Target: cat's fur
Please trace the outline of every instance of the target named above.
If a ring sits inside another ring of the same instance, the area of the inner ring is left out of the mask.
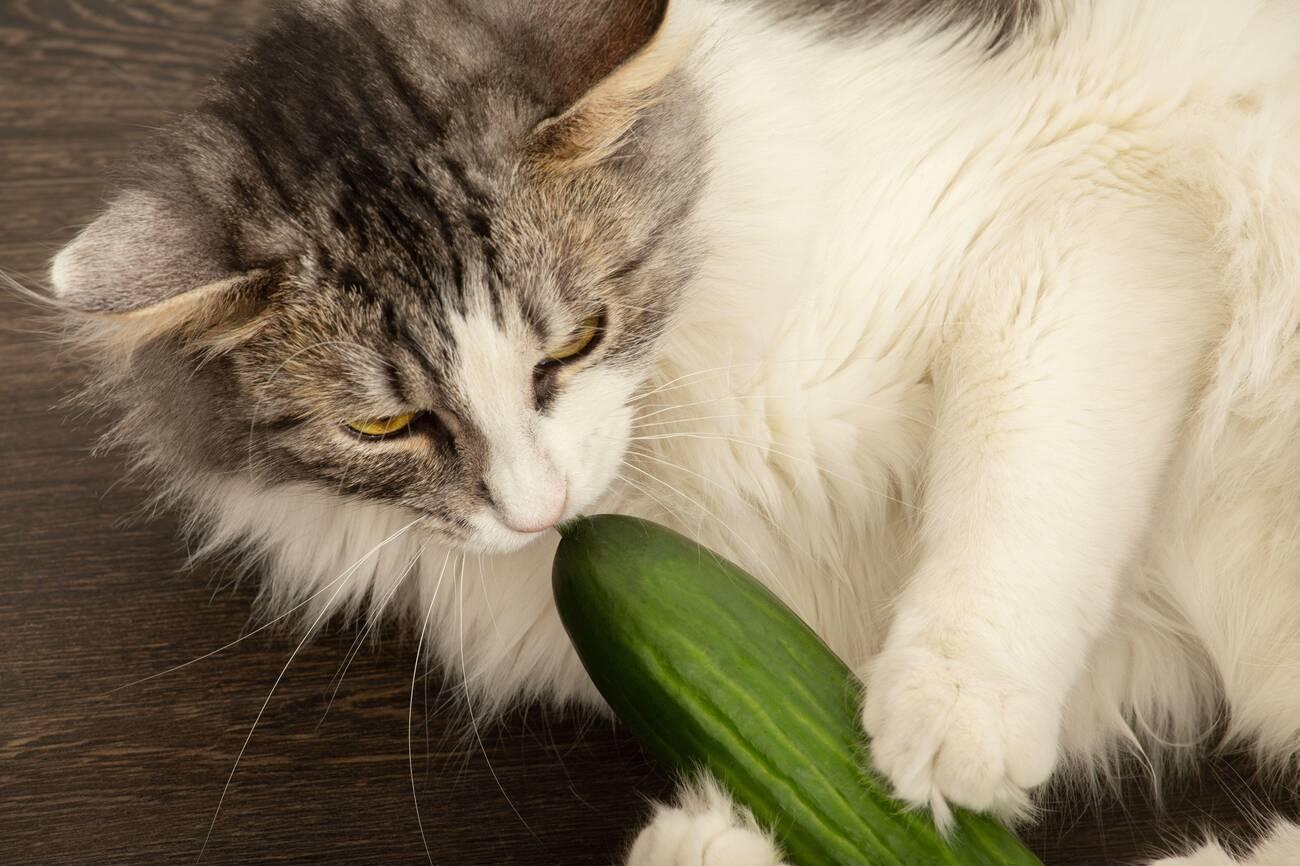
[[[877,765],[901,796],[945,817],[949,803],[1016,814],[1052,772],[1093,773],[1127,750],[1181,762],[1219,721],[1268,761],[1291,767],[1300,739],[1300,8],[1287,0],[675,0],[661,4],[306,0],[287,11],[99,221],[55,260],[52,283],[101,361],[100,395],[124,411],[120,435],[195,515],[212,547],[238,545],[264,560],[268,597],[316,624],[338,609],[413,610],[435,656],[487,706],[520,697],[597,701],[551,609],[547,568],[554,541],[514,530],[587,509],[622,510],[670,522],[748,566],[869,679],[864,719]],[[631,854],[636,862],[724,862],[727,850],[779,854],[714,791],[663,812]],[[606,329],[594,353],[539,382],[538,362],[584,318],[603,309]],[[341,421],[425,409],[411,437],[358,443]],[[1300,863],[1300,831],[1282,826],[1253,863]]]

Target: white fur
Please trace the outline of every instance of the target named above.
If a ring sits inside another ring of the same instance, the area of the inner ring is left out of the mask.
[[[771,866],[782,866],[780,852],[767,833],[760,828],[751,814],[734,806],[716,782],[707,776],[684,788],[675,807],[659,806],[650,825],[636,840],[626,860],[627,866]]]
[[[678,0],[670,15],[699,17],[705,31],[686,71],[709,97],[712,175],[698,217],[713,249],[632,420],[622,404],[636,382],[593,379],[562,400],[538,451],[587,505],[621,472],[599,507],[647,515],[678,526],[753,570],[871,680],[865,716],[877,766],[906,798],[944,813],[949,803],[1014,812],[1056,767],[1099,768],[1124,747],[1179,759],[1211,728],[1221,698],[1231,709],[1231,734],[1286,762],[1300,745],[1300,84],[1300,6],[1284,0],[1061,0],[1030,33],[993,58],[971,44],[909,31],[862,39],[826,39],[734,4]],[[266,552],[275,602],[319,611],[385,604],[412,560],[411,602],[429,613],[428,645],[476,699],[495,706],[516,696],[597,701],[550,606],[550,538],[493,558],[449,552],[415,528],[363,558],[409,520],[403,513],[290,488],[264,495],[230,480],[210,490],[218,543],[244,538]],[[529,514],[551,508],[518,465],[494,481],[538,498]],[[1294,832],[1285,853],[1260,855],[1259,864],[1293,864]],[[494,392],[496,364],[475,373],[486,395]]]
[[[626,866],[785,866],[780,849],[768,834],[759,827],[749,813],[734,806],[714,779],[706,776],[684,788],[676,806],[657,806],[651,823],[637,838],[626,860]],[[1232,857],[1213,839],[1183,855],[1176,855],[1153,862],[1152,866],[1300,866],[1300,825],[1279,823],[1244,860]]]
[[[1289,824],[1280,824],[1249,856],[1248,861],[1240,861],[1230,857],[1216,842],[1209,842],[1197,850],[1182,857],[1175,857],[1159,861],[1153,866],[1231,866],[1236,863],[1247,863],[1251,866],[1300,866],[1300,826]]]
[[[479,545],[492,552],[511,551],[546,530],[588,508],[607,489],[621,462],[630,410],[626,407],[638,383],[632,377],[597,366],[579,370],[549,413],[537,413],[532,383],[535,363],[543,347],[526,348],[535,340],[521,321],[507,321],[503,328],[486,309],[449,323],[461,352],[457,381],[467,396],[471,420],[486,438],[490,462],[483,477],[497,507],[486,507],[472,517]]]

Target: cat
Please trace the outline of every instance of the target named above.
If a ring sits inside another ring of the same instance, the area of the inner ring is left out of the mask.
[[[1177,763],[1218,724],[1273,766],[1290,767],[1300,739],[1300,10],[1287,0],[613,0],[578,3],[511,0],[300,0],[284,7],[206,96],[131,164],[111,205],[52,261],[52,293],[96,369],[90,395],[120,417],[114,436],[202,534],[205,550],[239,548],[261,566],[269,602],[313,629],[338,610],[413,614],[428,654],[468,685],[482,714],[524,698],[600,705],[551,607],[548,573],[557,524],[584,512],[619,511],[663,521],[718,549],[762,578],[863,675],[873,764],[900,797],[946,823],[953,805],[1023,817],[1049,777],[1103,775],[1125,751]],[[780,849],[707,780],[634,836],[630,863],[779,863]],[[1300,828],[1281,822],[1245,863],[1300,864]],[[1228,863],[1213,843],[1164,864]]]

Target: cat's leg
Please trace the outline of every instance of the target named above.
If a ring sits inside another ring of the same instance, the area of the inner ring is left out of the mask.
[[[949,819],[948,803],[1011,815],[1028,808],[1027,790],[1047,780],[1056,762],[1062,707],[1109,615],[1119,576],[1142,536],[1164,465],[1172,451],[1209,324],[1203,301],[1174,285],[1143,283],[1167,263],[1074,253],[1028,265],[1012,300],[994,297],[957,328],[935,368],[936,416],[920,532],[920,564],[903,591],[882,650],[864,669],[868,685],[862,721],[872,740],[872,760],[901,798],[932,809],[940,825]]]
[[[1300,824],[1280,823],[1273,832],[1248,855],[1242,859],[1233,859],[1217,844],[1212,842],[1184,856],[1163,859],[1155,862],[1150,866],[1300,866]]]
[[[682,789],[676,806],[657,805],[651,823],[638,834],[626,862],[626,866],[783,866],[781,853],[775,844],[746,811],[735,805],[711,778],[703,778]]]

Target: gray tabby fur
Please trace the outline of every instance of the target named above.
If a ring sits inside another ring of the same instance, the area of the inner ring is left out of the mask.
[[[608,155],[570,170],[557,169],[571,126],[553,123],[653,38],[667,6],[657,0],[578,2],[514,0],[304,0],[281,8],[246,53],[221,74],[198,109],[180,120],[133,162],[111,207],[56,258],[52,278],[61,303],[77,321],[99,371],[95,394],[121,417],[116,436],[175,493],[193,495],[207,478],[242,474],[262,483],[304,482],[344,496],[400,505],[423,513],[453,540],[466,536],[466,516],[491,499],[481,480],[487,445],[462,411],[468,398],[452,373],[462,350],[446,325],[450,315],[489,307],[503,328],[519,320],[544,342],[594,313],[605,316],[600,348],[586,363],[639,369],[666,325],[707,239],[692,223],[693,206],[706,180],[706,100],[675,74],[662,81]],[[754,0],[780,17],[839,34],[921,20],[964,31],[980,27],[1000,44],[1034,15],[1033,0]],[[430,448],[341,453],[328,431],[368,410],[380,415],[386,400],[430,407],[410,433],[427,438]],[[563,371],[543,376],[539,367],[537,410],[543,413],[566,381]]]
[[[702,178],[697,100],[680,82],[664,84],[666,98],[641,114],[614,157],[578,172],[552,170],[539,124],[557,116],[653,34],[661,5],[412,2],[289,5],[217,83],[200,108],[155,142],[110,208],[57,258],[53,278],[62,303],[93,315],[76,317],[101,369],[96,394],[122,417],[116,437],[181,492],[216,474],[246,473],[265,483],[304,481],[342,495],[402,504],[427,514],[453,539],[463,533],[464,514],[482,505],[485,445],[459,409],[466,397],[452,373],[459,348],[445,326],[449,313],[487,307],[503,323],[519,319],[545,339],[594,313],[608,310],[596,364],[637,366],[664,327],[694,262],[690,215]],[[411,428],[437,447],[342,454],[323,430],[376,405],[376,389],[439,409]],[[539,410],[562,384],[562,375],[539,384]],[[215,282],[222,288],[197,311],[187,301]],[[600,38],[580,53],[577,32]]]

